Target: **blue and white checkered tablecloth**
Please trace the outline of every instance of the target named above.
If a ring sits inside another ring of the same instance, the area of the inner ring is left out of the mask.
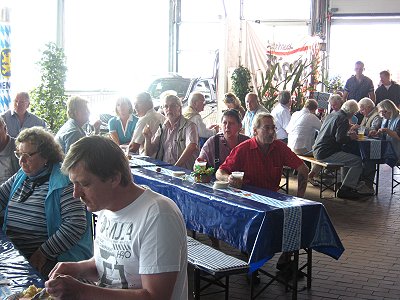
[[[265,196],[238,189],[227,188],[223,191],[235,196],[239,196],[282,209],[284,214],[283,227],[282,251],[284,252],[296,250],[300,249],[301,241],[302,212],[301,206],[294,204],[291,202],[282,201]],[[160,168],[159,173],[170,176],[173,176],[174,171],[166,168]],[[182,180],[187,180],[194,183],[193,177],[187,174],[182,176]],[[197,183],[212,189],[213,187],[213,182],[209,183]],[[145,167],[144,168],[155,172],[158,167],[155,166]]]

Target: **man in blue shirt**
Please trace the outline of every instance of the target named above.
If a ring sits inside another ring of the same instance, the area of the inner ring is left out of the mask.
[[[13,103],[14,105],[13,110],[9,110],[2,115],[7,126],[8,133],[11,137],[16,138],[23,129],[32,127],[36,126],[40,126],[46,128],[46,124],[45,121],[33,114],[28,112],[27,110],[30,104],[29,94],[25,92],[21,92],[16,95]]]
[[[246,136],[251,137],[253,136],[253,120],[255,119],[256,115],[262,112],[267,112],[268,114],[268,110],[263,106],[259,103],[258,96],[256,93],[248,93],[245,98],[245,102],[247,111],[246,112],[244,117],[242,121],[242,123],[244,130]]]

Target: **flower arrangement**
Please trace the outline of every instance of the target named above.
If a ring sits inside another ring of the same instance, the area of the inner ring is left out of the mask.
[[[214,168],[212,167],[207,168],[199,165],[195,165],[194,167],[194,171],[190,174],[194,177],[195,181],[195,182],[199,182],[206,183],[211,181],[211,177],[214,172]]]

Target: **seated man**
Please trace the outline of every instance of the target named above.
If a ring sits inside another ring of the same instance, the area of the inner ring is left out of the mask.
[[[294,153],[290,149],[285,143],[276,139],[274,118],[268,113],[259,113],[253,123],[254,137],[243,142],[233,149],[222,165],[221,165],[216,174],[217,179],[223,181],[229,181],[230,185],[240,188],[242,183],[268,189],[274,191],[278,191],[282,173],[283,166],[288,166],[298,171],[298,184],[297,197],[303,197],[305,193],[307,185],[308,169],[301,159]],[[284,252],[280,257],[277,264],[278,269],[289,269],[291,253]],[[230,174],[235,171],[244,171],[244,177],[243,182],[239,179],[235,178]]]
[[[359,110],[360,112],[364,117],[361,123],[357,128],[362,127],[366,128],[365,129],[364,135],[369,135],[369,131],[374,130],[372,131],[376,131],[381,127],[382,121],[382,117],[379,115],[378,110],[373,101],[369,98],[366,97],[361,99],[358,103]]]
[[[302,197],[304,196],[307,184],[308,168],[298,156],[290,150],[285,143],[275,139],[275,125],[273,117],[267,113],[259,113],[253,123],[254,137],[248,140],[243,142],[233,149],[216,173],[217,180],[228,181],[232,186],[240,187],[243,182],[239,179],[235,178],[230,174],[234,171],[244,171],[244,176],[243,183],[274,191],[278,191],[282,173],[283,166],[288,166],[298,171],[298,185],[297,196]]]
[[[300,111],[294,112],[292,116],[286,129],[288,136],[288,145],[291,149],[291,150],[297,154],[302,155],[306,154],[311,151],[315,140],[315,136],[317,132],[321,127],[321,122],[315,114],[318,107],[317,101],[313,99],[310,99],[305,102],[304,107]]]
[[[290,92],[285,90],[279,93],[278,102],[271,112],[271,114],[274,118],[276,126],[276,138],[286,143],[288,142],[288,133],[286,129],[291,117],[290,111],[292,102],[291,100],[291,96]]]
[[[313,156],[312,149],[315,139],[316,134],[321,127],[321,122],[315,114],[318,107],[317,101],[313,99],[308,99],[305,103],[303,109],[299,111],[293,113],[286,130],[288,134],[288,145],[294,153],[301,155]],[[309,174],[309,178],[310,182],[314,185],[318,184],[314,179],[314,177],[322,168],[314,163],[311,170]]]
[[[89,109],[87,105],[87,101],[79,97],[70,97],[67,102],[67,113],[70,119],[60,128],[55,137],[56,141],[60,144],[64,152],[67,153],[71,145],[78,140],[86,135],[86,134],[82,127],[88,123],[90,114]],[[99,128],[100,122],[97,127],[97,131]]]
[[[0,115],[0,185],[10,178],[13,175],[17,172],[19,168],[19,164],[18,160],[14,154],[14,152],[16,149],[15,143],[15,139],[9,136],[7,132],[7,127],[4,120]]]
[[[135,153],[139,152],[140,154],[144,154],[144,145],[145,139],[142,133],[146,125],[149,125],[151,133],[155,133],[159,127],[164,123],[165,117],[161,114],[155,111],[153,107],[153,102],[151,97],[149,93],[144,92],[137,95],[134,104],[135,110],[139,118],[137,123],[133,134],[132,139],[129,144],[129,150]]]
[[[22,129],[26,128],[30,128],[36,126],[40,126],[46,128],[46,124],[45,121],[33,114],[27,111],[30,105],[30,101],[29,94],[25,92],[19,92],[16,96],[13,102],[13,110],[9,110],[2,115],[7,126],[8,133],[11,137],[16,138]]]
[[[200,112],[204,110],[205,102],[205,98],[203,94],[199,92],[192,92],[189,97],[188,102],[189,105],[183,114],[184,117],[197,125],[200,140],[204,141],[213,135],[219,132],[219,126],[215,124],[210,126],[207,128],[200,114]]]
[[[335,112],[339,111],[341,107],[343,104],[343,100],[341,95],[337,94],[332,94],[329,98],[328,100],[329,104],[329,113]]]
[[[245,98],[245,102],[247,111],[246,112],[243,118],[242,122],[244,129],[244,134],[249,137],[253,137],[253,122],[257,114],[264,112],[268,113],[268,110],[263,106],[259,103],[258,95],[255,93],[248,93]]]
[[[169,95],[164,98],[162,106],[166,119],[164,123],[157,131],[154,136],[150,129],[150,126],[146,126],[143,131],[143,134],[145,138],[145,154],[151,156],[155,153],[155,158],[177,166],[183,167],[187,169],[192,169],[199,152],[198,145],[198,131],[196,125],[182,116],[182,104],[179,98],[174,95]]]
[[[225,161],[226,158],[230,153],[232,149],[245,140],[249,139],[249,137],[239,133],[241,129],[242,125],[240,120],[240,116],[237,110],[231,109],[224,111],[221,122],[222,122],[222,134],[217,134],[208,139],[202,148],[199,156],[198,160],[207,161],[208,165],[213,167],[217,170],[221,164]]]
[[[120,148],[108,138],[97,136],[89,136],[81,139],[72,146],[63,163],[62,170],[68,173],[74,187],[74,195],[81,198],[89,211],[98,211],[94,255],[91,259],[72,263],[58,263],[51,272],[45,285],[49,294],[59,299],[188,299],[187,270],[187,251],[186,230],[182,215],[175,203],[170,199],[133,183],[128,161]],[[99,281],[99,285],[89,285],[77,279],[85,279],[93,281]]]
[[[357,187],[362,170],[362,161],[360,156],[342,151],[342,148],[345,144],[357,139],[357,133],[354,131],[349,131],[350,127],[350,120],[358,110],[358,106],[356,100],[349,100],[344,103],[339,111],[328,114],[317,137],[313,147],[314,157],[319,160],[326,162],[344,163],[345,167],[341,170],[342,181],[342,185],[336,195],[341,198],[358,198],[362,195],[357,192]]]

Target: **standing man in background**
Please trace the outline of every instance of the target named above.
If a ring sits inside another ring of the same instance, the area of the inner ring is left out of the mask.
[[[291,118],[290,110],[292,101],[291,100],[291,95],[289,91],[281,91],[279,94],[278,103],[271,112],[271,115],[275,118],[276,130],[277,139],[287,144],[288,142],[288,134],[286,130]]]
[[[9,110],[2,115],[3,118],[7,125],[8,133],[11,137],[16,138],[22,129],[26,128],[30,128],[36,126],[40,126],[46,128],[46,124],[45,121],[33,114],[27,111],[30,105],[30,100],[28,92],[19,92],[16,96],[13,102],[13,110]]]
[[[358,60],[355,64],[355,69],[356,74],[350,77],[345,84],[343,96],[343,102],[349,99],[353,99],[357,101],[357,102],[363,98],[366,97],[370,98],[375,103],[375,99],[374,86],[372,80],[364,75],[363,76],[364,67],[364,63]],[[356,116],[358,119],[358,124],[360,124],[364,116],[360,113],[357,113]]]
[[[268,113],[268,110],[263,106],[259,103],[258,96],[256,93],[248,93],[245,98],[245,102],[247,110],[243,119],[242,122],[244,128],[244,132],[248,137],[252,137],[253,135],[253,121],[255,118],[257,114],[264,112]]]
[[[386,99],[392,100],[396,105],[398,107],[399,107],[400,101],[400,85],[395,82],[391,80],[390,75],[391,74],[387,71],[380,72],[381,85],[377,88],[375,92],[376,96],[376,104],[377,104]]]

